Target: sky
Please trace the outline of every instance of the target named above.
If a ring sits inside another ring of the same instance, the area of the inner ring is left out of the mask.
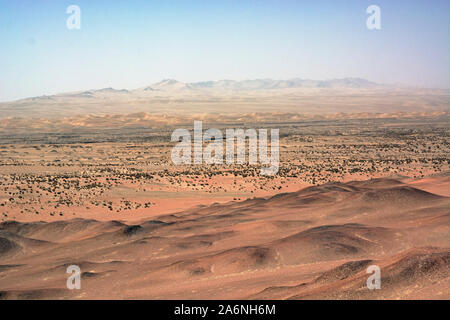
[[[103,1],[99,0],[76,1],[54,0],[0,0],[0,101],[72,91],[109,87],[131,89],[146,86],[161,80],[170,78],[185,82],[227,79],[239,80],[263,78],[281,79],[298,78],[321,80],[350,77],[361,77],[375,82],[422,87],[450,88],[450,71],[449,64],[450,0],[317,0],[313,1],[263,0],[146,1],[130,0]],[[379,5],[381,14],[381,30],[369,30],[365,24],[369,15],[365,12],[369,5]],[[69,5],[78,5],[81,11],[80,29],[68,29],[66,23],[70,15],[65,11]]]

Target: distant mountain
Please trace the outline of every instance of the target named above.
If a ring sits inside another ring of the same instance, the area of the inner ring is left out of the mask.
[[[129,91],[125,89],[114,89],[110,87],[109,88],[105,88],[97,90],[93,91],[95,92],[102,93],[129,93]]]
[[[166,79],[143,88],[132,90],[136,95],[140,92],[153,92],[157,91],[164,92],[191,92],[216,91],[221,92],[228,91],[232,92],[241,91],[254,91],[296,88],[373,88],[382,87],[382,85],[360,78],[350,78],[327,80],[321,81],[296,78],[288,80],[258,79],[237,81],[233,80],[205,81],[201,82],[187,83],[182,82],[172,79]]]
[[[126,114],[142,112],[157,114],[189,114],[224,113],[286,112],[319,114],[345,112],[384,112],[417,111],[449,111],[448,90],[414,89],[379,84],[360,78],[350,78],[326,80],[314,80],[294,78],[289,80],[257,79],[237,81],[229,80],[209,81],[186,83],[171,79],[166,79],[148,86],[132,90],[108,88],[64,93],[30,98],[9,102],[0,103],[0,120],[9,117],[33,117],[37,118],[62,117],[77,115],[99,115]]]
[[[382,88],[387,86],[382,85],[360,78],[348,78],[328,80],[312,80],[296,78],[287,80],[259,79],[237,81],[233,80],[206,81],[202,82],[185,83],[172,79],[165,79],[149,86],[133,90],[120,89],[116,89],[109,87],[96,90],[91,90],[63,93],[50,96],[46,95],[42,96],[23,99],[17,101],[24,101],[43,102],[56,99],[79,98],[83,99],[108,98],[114,99],[124,95],[131,98],[143,95],[145,97],[154,94],[179,94],[187,93],[191,94],[208,92],[213,93],[252,91],[261,91],[265,90],[315,88],[330,89],[336,89],[340,88],[345,89],[350,88],[363,89]]]
[[[292,88],[372,88],[379,87],[382,85],[360,78],[350,78],[327,80],[321,81],[295,78],[288,80],[260,79],[237,81],[229,80],[211,81],[191,83],[187,85],[192,88],[211,88],[229,90],[266,90]]]
[[[167,91],[176,90],[189,89],[191,85],[176,80],[170,79],[166,79],[161,81],[150,86],[153,90],[162,90]]]

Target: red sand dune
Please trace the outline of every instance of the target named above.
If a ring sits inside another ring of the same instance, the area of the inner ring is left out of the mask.
[[[412,183],[406,180],[376,179],[343,183],[329,183],[271,197],[197,207],[178,212],[156,216],[132,224],[118,221],[100,221],[81,219],[51,222],[5,222],[0,224],[0,297],[7,299],[46,299],[50,298],[91,299],[99,298],[162,299],[315,299],[319,298],[332,299],[410,299],[450,299],[450,198],[429,192],[426,181]],[[77,264],[82,270],[81,290],[67,290],[66,285],[66,267]],[[380,265],[382,286],[381,290],[369,290],[365,285],[368,275],[365,269],[370,265]],[[449,182],[442,178],[440,182],[448,192]]]

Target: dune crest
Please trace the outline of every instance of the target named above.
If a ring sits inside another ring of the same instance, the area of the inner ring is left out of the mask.
[[[431,298],[449,298],[450,257],[448,233],[450,198],[429,193],[408,185],[406,180],[387,179],[330,183],[270,197],[198,207],[172,214],[165,214],[133,224],[116,221],[100,221],[80,219],[51,222],[35,222],[29,223],[9,221],[0,224],[0,297],[4,299],[89,298],[213,298],[304,299],[323,298],[330,299]],[[83,290],[76,292],[65,289],[65,268],[73,263],[82,269]],[[380,265],[383,290],[370,291],[365,286],[367,265]],[[414,199],[427,209],[427,214],[416,214],[419,204]],[[440,282],[440,291],[435,291],[436,281]],[[393,199],[399,199],[402,209],[397,211],[399,203]],[[402,221],[408,221],[407,228],[402,227]]]

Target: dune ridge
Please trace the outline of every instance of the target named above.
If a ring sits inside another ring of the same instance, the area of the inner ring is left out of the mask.
[[[425,298],[449,298],[450,242],[448,237],[450,221],[450,198],[433,194],[409,185],[407,180],[383,178],[345,183],[328,183],[274,196],[191,208],[170,214],[164,214],[132,223],[79,219],[51,222],[4,222],[0,224],[0,297],[4,299],[102,298],[203,299],[217,298],[262,299],[336,299]],[[65,268],[72,264],[81,266],[83,290],[65,290]],[[367,265],[378,264],[382,271],[382,290],[370,291],[365,286]],[[440,284],[440,291],[434,290],[437,280]],[[421,208],[426,212],[413,214]]]

